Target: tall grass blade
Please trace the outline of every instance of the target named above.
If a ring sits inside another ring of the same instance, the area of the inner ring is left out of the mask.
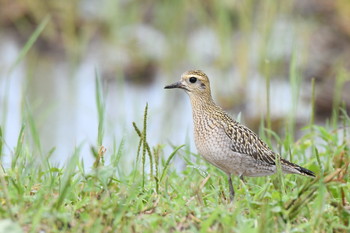
[[[0,160],[1,162],[3,153],[1,152],[3,152],[4,138],[2,128],[0,125]]]
[[[311,126],[314,125],[315,119],[315,78],[312,78],[311,83],[312,92],[311,97],[311,113],[310,124]],[[313,127],[311,127],[312,132],[313,131]]]
[[[96,69],[95,72],[95,92],[96,104],[98,116],[98,131],[97,144],[99,147],[103,145],[104,130],[105,112],[105,108],[106,106],[103,89],[101,82],[101,79]]]
[[[170,163],[170,162],[176,154],[178,150],[185,146],[186,145],[181,145],[177,147],[176,147],[174,151],[171,153],[164,166],[162,174],[160,178],[160,183],[164,177],[165,174],[168,167]]]
[[[145,156],[146,152],[147,152],[150,162],[150,173],[151,179],[153,176],[153,159],[151,151],[148,143],[147,142],[147,121],[148,107],[148,103],[146,103],[144,114],[143,135],[143,157]],[[145,158],[144,159],[145,161]]]
[[[79,161],[80,148],[76,148],[73,155],[67,163],[64,174],[63,175],[60,186],[60,189],[59,196],[56,202],[53,207],[57,210],[58,209],[63,205],[64,200],[68,193],[71,186],[74,173]]]
[[[143,143],[143,139],[141,131],[140,131],[135,122],[131,123],[133,124],[134,129],[140,138],[140,139],[137,150],[136,162],[140,161],[139,160],[140,155],[141,147]]]
[[[156,184],[156,192],[159,193],[159,167],[160,153],[160,149],[161,149],[159,145],[155,148],[154,148],[153,152],[155,165],[155,176],[154,176]]]
[[[40,35],[44,30],[47,25],[50,21],[51,17],[49,15],[45,16],[39,25],[38,25],[36,29],[31,35],[28,40],[20,51],[19,54],[13,64],[9,68],[7,76],[8,76],[9,78],[13,71],[17,66],[23,59],[27,54],[39,37]],[[4,114],[3,119],[3,125],[6,126],[7,118],[8,102],[5,98],[2,108],[2,113]],[[4,91],[5,93],[4,95],[6,99],[9,95],[8,93],[10,89],[9,87],[10,85],[10,81],[6,80]]]
[[[114,157],[112,161],[113,165],[113,166],[117,167],[123,153],[125,144],[125,140],[123,139],[122,139],[119,144],[117,153],[115,157]]]
[[[147,126],[147,122],[146,120],[147,116],[148,104],[146,104],[144,112],[144,117],[142,137],[143,144],[142,145],[142,187],[144,190],[145,180],[145,170],[146,152],[146,147],[147,141],[146,143],[146,138],[147,132],[146,134]]]
[[[324,172],[323,168],[320,158],[318,150],[315,146],[314,149],[314,153],[316,157],[317,162],[320,169],[320,172],[321,170],[323,175],[323,170]]]
[[[141,156],[142,162],[142,186],[144,189],[145,179],[145,170],[146,156],[147,154],[150,161],[150,174],[151,180],[154,176],[153,175],[153,160],[152,153],[150,149],[149,145],[147,142],[147,121],[148,107],[148,103],[146,103],[145,110],[144,109],[143,127],[143,131],[141,132],[138,127],[137,127],[135,122],[133,122],[133,126],[136,132],[140,138],[139,144],[138,145],[136,162],[138,161],[141,148],[142,146],[142,158]]]
[[[270,96],[270,85],[271,87],[270,78],[269,64],[268,62],[264,62],[266,63],[265,66],[267,70],[265,75],[266,83],[266,87],[265,85],[266,91],[266,125],[267,129],[271,130],[272,129],[271,122],[271,113]],[[269,133],[267,136],[270,142],[271,137]]]
[[[11,167],[13,170],[16,166],[17,161],[20,156],[22,155],[22,151],[24,143],[24,132],[25,126],[23,123],[17,140],[16,150],[15,151],[14,157],[11,162]]]
[[[342,89],[347,76],[345,71],[342,69],[340,69],[336,77],[335,84],[333,92],[333,103],[332,122],[332,126],[335,128],[337,128],[340,110],[341,102]]]
[[[288,128],[287,131],[289,135],[290,142],[293,142],[294,140],[295,129],[296,115],[299,99],[300,88],[301,82],[301,76],[297,68],[297,54],[295,49],[292,55],[292,59],[289,72],[290,76],[289,76],[291,88],[292,98],[292,106],[291,110],[289,114],[288,124]]]
[[[10,68],[8,73],[11,74],[13,71],[21,61],[26,55],[30,49],[36,41],[40,35],[44,30],[47,25],[50,21],[51,18],[48,14],[41,22],[33,33],[30,37],[29,39],[21,50],[13,65]]]
[[[40,140],[39,132],[38,132],[37,128],[32,112],[28,101],[25,101],[25,110],[26,120],[28,123],[32,138],[34,144],[38,150],[41,157],[42,159],[42,148]]]

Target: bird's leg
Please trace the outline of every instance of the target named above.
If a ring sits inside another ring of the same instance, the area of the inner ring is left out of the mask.
[[[239,177],[244,184],[245,182],[243,175],[240,175]]]
[[[231,203],[234,199],[234,195],[235,195],[234,189],[232,183],[231,174],[228,174],[228,180],[230,192],[230,197]]]

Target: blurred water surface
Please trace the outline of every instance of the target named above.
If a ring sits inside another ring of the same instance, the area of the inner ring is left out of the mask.
[[[35,61],[27,61],[19,66],[9,77],[2,76],[1,83],[1,101],[3,105],[6,101],[6,110],[3,115],[3,120],[5,124],[6,154],[5,160],[7,164],[13,152],[22,123],[24,110],[32,113],[40,138],[42,149],[44,155],[54,147],[56,148],[52,158],[54,162],[61,163],[66,161],[72,154],[75,147],[82,146],[81,154],[88,168],[93,164],[93,158],[90,152],[90,146],[95,146],[97,139],[97,127],[98,123],[95,93],[95,71],[100,72],[105,60],[92,54],[81,61],[79,65],[72,71],[66,61],[43,55],[35,57]],[[161,72],[156,75],[155,80],[148,85],[136,85],[119,78],[105,79],[101,75],[106,99],[105,140],[104,145],[108,150],[112,150],[114,141],[118,144],[121,140],[125,140],[125,153],[131,162],[136,154],[138,138],[132,126],[134,120],[141,128],[144,106],[149,103],[148,134],[148,139],[151,145],[164,144],[168,146],[164,149],[167,155],[172,151],[169,144],[178,145],[190,142],[190,147],[194,149],[193,140],[185,140],[192,137],[192,115],[189,101],[185,93],[179,90],[164,90],[163,87],[167,84],[177,81],[184,70],[179,70],[171,75]],[[260,115],[264,108],[264,89],[260,89],[265,83],[258,78],[253,77],[247,89],[251,94],[246,97],[253,102],[247,113]],[[272,105],[276,104],[282,111],[277,110],[276,114],[289,111],[290,96],[289,85],[276,82],[273,94],[279,97],[273,98]],[[9,38],[1,41],[3,71],[7,71],[16,58],[21,48]],[[222,81],[226,82],[228,78],[221,78],[219,72],[208,68],[209,75],[217,73],[220,77],[213,78],[212,82],[214,95],[221,89]],[[231,70],[234,83],[235,74]],[[287,104],[280,105],[280,100]],[[31,131],[27,128],[27,135]]]

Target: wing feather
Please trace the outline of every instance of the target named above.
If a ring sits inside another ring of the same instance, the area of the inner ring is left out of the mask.
[[[230,139],[232,143],[231,143],[230,147],[232,151],[247,155],[259,161],[261,161],[271,165],[275,165],[276,156],[280,156],[275,153],[269,148],[267,144],[262,141],[253,131],[230,118],[230,121],[224,121],[226,122],[230,122],[230,124],[224,124],[224,129],[226,134]]]

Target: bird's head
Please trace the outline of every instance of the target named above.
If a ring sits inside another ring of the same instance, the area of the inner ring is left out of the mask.
[[[205,73],[199,70],[191,70],[182,74],[180,81],[164,87],[166,89],[179,88],[184,89],[190,96],[206,96],[210,97],[211,96],[209,79]]]

